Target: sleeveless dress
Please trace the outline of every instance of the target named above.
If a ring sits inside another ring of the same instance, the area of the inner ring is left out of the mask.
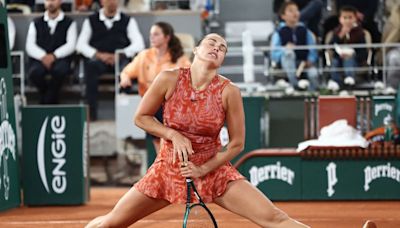
[[[218,75],[216,75],[206,89],[198,91],[193,89],[191,85],[191,77],[189,68],[181,68],[179,71],[179,78],[172,96],[164,103],[164,125],[176,130],[186,137],[191,140],[192,146],[195,153],[188,158],[196,165],[200,165],[206,162],[222,150],[219,137],[219,133],[225,122],[225,112],[222,105],[222,92],[226,85],[230,83],[229,79],[220,80]],[[179,160],[173,163],[173,142],[162,139],[160,151],[154,163],[148,170],[144,177],[138,182],[134,186],[138,191],[152,198],[164,199],[172,203],[186,203],[186,184],[185,177],[181,176]],[[220,196],[225,192],[228,182],[245,178],[228,162],[200,178],[192,178],[200,195],[205,203],[213,202],[214,199]],[[193,201],[197,201],[196,197],[192,197]]]

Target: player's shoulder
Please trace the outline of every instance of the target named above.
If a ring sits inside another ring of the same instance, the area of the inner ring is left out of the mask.
[[[170,69],[161,71],[157,77],[157,79],[163,83],[171,84],[175,84],[179,77],[179,73],[180,69],[178,68],[174,68]]]
[[[230,93],[228,94],[235,93],[239,93],[240,95],[240,88],[234,83],[229,79],[222,75],[218,75],[220,82],[225,83],[226,83],[226,86],[224,88],[224,93]]]

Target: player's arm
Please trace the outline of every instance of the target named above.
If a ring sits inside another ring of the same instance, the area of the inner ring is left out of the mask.
[[[189,154],[194,154],[190,140],[185,137],[177,131],[171,128],[165,126],[157,120],[154,116],[157,111],[161,106],[164,101],[170,97],[174,90],[178,79],[179,69],[171,71],[164,71],[159,74],[153,82],[143,97],[142,101],[140,103],[135,115],[135,124],[150,134],[172,141],[174,148],[174,152],[173,161],[175,162],[177,156],[181,162],[188,161]]]
[[[156,78],[151,85],[143,97],[141,101],[135,114],[134,121],[136,125],[144,130],[150,134],[157,136],[161,138],[168,138],[168,132],[169,128],[166,127],[155,118],[153,117],[159,108],[160,108],[166,97],[170,87],[173,85],[174,81],[173,79],[177,80],[177,77],[173,71],[162,71]]]
[[[232,84],[226,86],[223,92],[223,99],[226,112],[226,120],[229,136],[229,142],[227,146],[227,150],[225,152],[219,153],[207,162],[200,167],[202,171],[202,175],[205,175],[211,171],[231,160],[236,156],[244,149],[245,139],[245,119],[242,99],[241,94],[239,88]]]

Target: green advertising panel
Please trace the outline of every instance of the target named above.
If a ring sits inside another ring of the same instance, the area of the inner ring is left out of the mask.
[[[20,188],[19,167],[17,147],[16,128],[13,94],[13,89],[8,38],[7,13],[6,9],[0,4],[0,122],[0,173],[0,211],[10,208],[16,207],[20,205]]]
[[[253,150],[263,148],[265,147],[265,128],[266,124],[264,116],[265,114],[265,108],[266,98],[262,96],[258,97],[243,97],[243,104],[245,115],[245,125],[246,129],[245,142],[245,146],[243,151],[231,161],[233,163],[240,159],[243,155]]]
[[[297,147],[298,143],[304,141],[304,97],[285,97],[283,98],[271,98],[268,103],[269,123],[269,130],[268,134],[269,138],[269,148],[292,147]]]
[[[395,120],[395,97],[393,96],[376,96],[372,97],[372,116],[371,114],[372,120],[372,129],[378,128],[384,126],[384,119],[389,117],[390,116],[394,122]]]
[[[88,148],[88,136],[87,113],[85,106],[29,106],[22,109],[23,162],[22,160],[23,173],[24,201],[26,205],[72,205],[85,203],[89,197],[89,176],[88,169],[89,165]]]
[[[301,193],[302,183],[301,161],[300,157],[294,156],[290,157],[284,156],[262,156],[258,157],[251,157],[239,166],[239,171],[255,186],[259,189],[272,200],[300,200],[302,195]]]
[[[303,161],[303,175],[303,199],[308,200],[327,200],[332,199],[341,200],[345,200],[349,199],[353,200],[390,199],[400,199],[400,160],[383,160],[307,160]]]

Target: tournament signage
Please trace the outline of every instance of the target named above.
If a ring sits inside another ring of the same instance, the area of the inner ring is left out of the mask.
[[[80,204],[87,201],[89,188],[87,137],[88,132],[87,127],[86,108],[83,106],[31,106],[23,109],[22,114],[23,120],[22,124],[23,128],[23,174],[24,196],[24,203],[28,205],[49,205]]]
[[[259,150],[248,153],[245,159],[235,164],[240,172],[255,186],[259,189],[272,200],[371,200],[400,199],[400,161],[398,158],[388,159],[328,159],[309,159],[301,157],[299,153],[285,150],[284,151],[269,149],[271,150]]]
[[[334,160],[330,161],[322,160],[306,160],[302,162],[303,178],[303,199],[311,200],[316,199],[336,199],[340,200],[353,199],[400,199],[400,160],[383,160]]]
[[[267,195],[270,199],[278,200],[301,199],[301,178],[300,157],[285,157],[275,156],[273,157],[254,157],[250,158],[240,165],[239,170],[250,182],[250,183],[258,188]]]
[[[18,157],[16,132],[15,115],[13,97],[13,89],[11,68],[8,38],[7,15],[6,9],[0,3],[0,211],[10,208],[20,206],[20,186]]]
[[[372,129],[378,128],[383,126],[384,124],[384,120],[385,118],[389,118],[389,115],[394,121],[395,113],[395,97],[393,96],[376,96],[372,97],[373,104],[372,113]]]

